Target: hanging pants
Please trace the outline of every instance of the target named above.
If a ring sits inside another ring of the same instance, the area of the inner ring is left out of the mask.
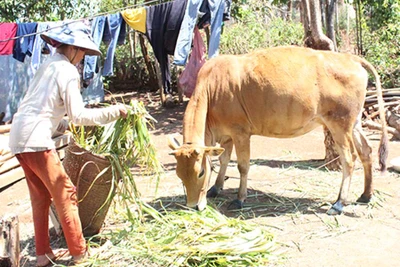
[[[36,255],[42,255],[52,252],[50,245],[49,234],[49,210],[52,199],[53,199],[62,227],[69,251],[72,256],[77,256],[85,253],[86,249],[86,242],[83,236],[81,224],[78,211],[76,189],[65,171],[55,150],[46,150],[46,151],[22,153],[16,155],[24,171],[30,195],[32,208],[35,237]]]

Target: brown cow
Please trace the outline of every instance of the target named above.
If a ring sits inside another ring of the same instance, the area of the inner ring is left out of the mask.
[[[199,72],[197,85],[185,111],[183,126],[183,145],[179,146],[177,142],[169,144],[177,161],[176,174],[182,179],[187,192],[187,205],[201,210],[205,208],[207,191],[211,175],[211,166],[210,155],[220,155],[220,169],[215,185],[208,191],[208,196],[216,196],[223,187],[225,174],[234,144],[236,150],[240,182],[238,199],[230,204],[235,208],[241,208],[247,196],[247,179],[250,162],[250,136],[255,135],[279,138],[288,138],[302,135],[324,124],[331,132],[339,154],[343,170],[343,177],[338,198],[327,214],[340,214],[346,202],[355,161],[358,153],[364,168],[364,191],[358,202],[369,202],[373,194],[372,179],[372,149],[361,128],[361,112],[365,98],[368,78],[367,70],[371,72],[375,78],[381,119],[384,118],[383,101],[379,77],[373,66],[365,60],[355,55],[297,47],[277,47],[258,51],[243,55],[230,55],[220,56],[208,61]],[[379,151],[381,170],[386,170],[387,148],[387,139],[386,122],[382,119],[382,127],[383,131]],[[215,147],[218,142],[222,147]]]

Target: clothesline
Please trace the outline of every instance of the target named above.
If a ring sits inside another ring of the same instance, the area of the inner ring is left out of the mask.
[[[62,27],[66,25],[80,21],[89,20],[93,20],[95,17],[113,14],[122,10],[139,7],[140,6],[144,6],[144,4],[152,4],[157,2],[161,2],[161,0],[153,0],[145,3],[140,3],[121,8],[116,9],[112,11],[105,12],[94,15],[89,17],[77,19],[69,21],[67,19],[67,22],[61,25],[54,26],[45,30],[38,32],[23,35],[10,38],[2,40],[0,40],[0,42],[6,42],[19,39],[44,33],[54,29]]]
[[[135,8],[138,4],[118,9],[116,13],[105,12],[106,16],[97,15],[92,17],[92,36],[96,45],[100,46],[101,41],[109,41],[102,71],[103,76],[113,75],[112,67],[116,44],[122,44],[126,33],[126,27],[119,28],[123,24],[127,24],[132,28],[145,34],[153,49],[155,57],[160,65],[162,82],[165,91],[171,93],[171,76],[169,68],[169,54],[174,56],[173,65],[185,66],[190,53],[195,24],[211,28],[208,46],[208,59],[217,56],[219,47],[222,22],[230,19],[230,8],[232,0],[175,0],[152,5]],[[33,74],[38,66],[42,49],[36,41],[43,41],[35,37],[36,35],[61,26],[66,23],[73,23],[83,19],[60,21],[56,24],[48,23],[23,23],[19,26],[15,23],[9,23],[16,32],[2,38],[11,38],[16,36],[25,37],[26,42],[22,43],[10,39],[8,46],[4,46],[2,55],[13,54],[14,58],[22,62],[27,55],[34,59],[32,66]],[[91,79],[96,68],[97,57],[86,57],[85,62],[85,80]],[[11,45],[24,45],[24,48],[11,49]],[[153,0],[146,3],[156,3],[161,0]],[[37,24],[37,28],[33,25],[27,24]],[[107,31],[104,30],[107,24]],[[28,30],[24,28],[32,27]],[[104,34],[109,35],[104,38]],[[32,47],[32,43],[37,46]],[[0,48],[4,42],[0,44]]]

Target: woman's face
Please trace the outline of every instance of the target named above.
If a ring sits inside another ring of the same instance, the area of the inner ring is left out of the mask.
[[[75,55],[72,59],[71,63],[74,65],[75,65],[81,61],[84,57],[85,55],[85,51],[86,53],[85,49],[78,47],[74,47],[74,53],[71,53],[74,55],[75,53]]]

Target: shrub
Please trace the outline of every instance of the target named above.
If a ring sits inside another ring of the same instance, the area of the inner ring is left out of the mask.
[[[274,18],[266,24],[262,24],[256,21],[252,21],[244,22],[240,21],[226,25],[222,37],[221,35],[220,52],[223,54],[243,54],[259,48],[278,46],[283,45],[301,45],[303,41],[303,29],[301,24],[296,22],[286,21],[280,18]]]
[[[365,58],[374,65],[381,77],[381,80],[383,87],[391,88],[400,86],[400,42],[398,38],[400,24],[398,22],[397,25],[389,24],[377,30],[369,30],[364,33],[363,44],[364,46]]]

